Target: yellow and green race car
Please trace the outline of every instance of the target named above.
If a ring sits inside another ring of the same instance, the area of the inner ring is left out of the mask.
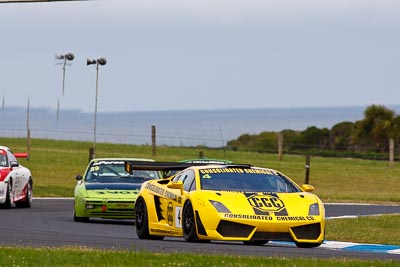
[[[134,206],[141,184],[148,180],[161,178],[160,172],[152,170],[140,170],[129,173],[125,172],[125,162],[127,161],[134,166],[136,162],[152,162],[155,160],[133,158],[129,159],[125,158],[98,158],[90,161],[83,176],[79,175],[75,177],[77,181],[74,192],[74,221],[87,222],[92,217],[112,219],[134,219]]]
[[[151,167],[160,170],[183,169],[175,175],[167,179],[147,181],[142,184],[135,206],[135,221],[136,233],[140,239],[161,239],[166,236],[181,237],[188,241],[207,240],[242,241],[246,244],[261,245],[273,240],[294,241],[298,247],[316,247],[323,243],[325,228],[325,215],[324,206],[320,199],[312,193],[314,187],[307,184],[300,186],[283,174],[275,170],[240,164],[214,165],[208,165],[194,164],[190,167],[189,163],[160,163],[154,162]],[[144,168],[147,166],[128,166],[127,169]]]

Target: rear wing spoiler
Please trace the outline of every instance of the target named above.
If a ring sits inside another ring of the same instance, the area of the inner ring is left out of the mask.
[[[217,164],[208,162],[200,163],[177,162],[155,162],[135,161],[125,161],[125,171],[131,174],[133,170],[151,170],[167,172],[168,171],[178,171],[183,170],[190,167],[195,166],[215,165]],[[227,167],[232,167],[249,168],[253,166],[249,164],[224,164],[220,166]]]
[[[201,158],[197,159],[188,159],[179,161],[179,162],[190,163],[197,163],[210,164],[225,165],[229,164],[233,164],[233,162],[228,160],[214,159],[204,158]]]
[[[30,153],[20,152],[16,152],[18,153],[14,153],[14,156],[17,158],[26,158],[28,161],[30,157],[29,154]]]

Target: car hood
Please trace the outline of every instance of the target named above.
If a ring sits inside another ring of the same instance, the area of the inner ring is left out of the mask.
[[[221,203],[233,213],[248,214],[275,214],[275,216],[298,216],[308,214],[310,206],[311,205],[318,202],[320,211],[323,215],[323,207],[322,203],[316,195],[307,192],[285,193],[250,192],[239,192],[217,191],[207,191],[198,191],[192,198],[204,203],[205,199],[208,202],[216,201]]]
[[[87,196],[92,197],[99,197],[106,196],[116,198],[127,198],[136,197],[142,184],[122,183],[89,183],[85,185]]]

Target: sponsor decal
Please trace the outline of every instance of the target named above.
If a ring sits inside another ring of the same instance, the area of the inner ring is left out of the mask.
[[[205,174],[201,177],[204,179],[211,179],[211,175],[207,174]]]
[[[107,166],[114,165],[119,165],[124,166],[125,162],[123,161],[106,161],[102,160],[100,161],[94,162],[90,168],[90,172],[98,172],[100,170],[100,166],[105,165],[109,165]]]
[[[165,197],[174,201],[178,203],[181,203],[181,197],[169,191],[165,191],[164,196]]]
[[[229,219],[237,219],[252,220],[271,221],[273,220],[273,217],[268,215],[258,215],[240,214],[236,214],[226,213],[225,215],[224,213],[224,218]],[[276,220],[279,221],[313,221],[316,219],[312,216],[276,216]]]
[[[244,172],[250,174],[257,174],[274,175],[278,175],[278,172],[272,170],[258,169],[244,169]]]
[[[147,183],[145,187],[147,190],[148,188],[148,190],[160,195],[164,195],[165,189],[162,188],[150,183]]]
[[[227,173],[244,173],[244,170],[240,168],[211,168],[209,169],[201,169],[200,172],[202,174],[210,174]]]
[[[315,220],[313,216],[278,216],[275,218],[279,221],[313,221]]]
[[[92,166],[108,165],[124,165],[125,162],[123,161],[106,161],[102,160],[100,161],[94,162]]]
[[[99,169],[99,166],[93,166],[90,168],[90,172],[95,172],[99,171],[100,167]]]
[[[175,227],[178,228],[182,228],[181,213],[182,207],[175,207]]]
[[[284,209],[285,207],[284,203],[283,202],[280,198],[275,195],[262,193],[245,193],[246,196],[249,204],[254,208],[255,212],[260,211],[265,213],[270,212],[278,212]]]
[[[169,199],[173,201],[181,204],[182,200],[181,196],[179,196],[175,194],[170,191],[168,191],[163,188],[156,186],[155,184],[147,183],[145,187],[146,189],[164,197]]]
[[[227,213],[223,215],[225,216],[224,217],[228,219],[237,219],[254,220],[258,220],[269,221],[273,220],[273,218],[272,216],[264,215],[253,215],[239,214],[235,214]]]
[[[167,217],[168,225],[172,226],[173,225],[174,215],[173,210],[173,206],[172,202],[169,202],[167,208]]]
[[[256,174],[275,175],[279,174],[278,173],[278,172],[272,170],[260,169],[251,169],[233,168],[212,168],[208,169],[201,169],[200,172],[202,174],[209,174],[228,173],[237,173]]]

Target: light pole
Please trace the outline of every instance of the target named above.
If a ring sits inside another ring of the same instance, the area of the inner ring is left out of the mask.
[[[63,60],[63,71],[62,88],[62,97],[64,97],[65,79],[65,72],[67,61],[72,61],[74,58],[74,54],[72,53],[69,53],[65,54],[60,54],[55,56],[57,60]],[[59,110],[60,102],[58,98],[57,107],[57,123],[59,120]]]
[[[87,59],[87,65],[90,65],[95,64],[96,66],[96,88],[95,101],[94,120],[94,134],[93,149],[92,153],[91,158],[95,158],[96,152],[96,128],[97,116],[97,112],[98,92],[98,81],[99,65],[106,65],[107,62],[105,58],[100,58],[96,59]]]

